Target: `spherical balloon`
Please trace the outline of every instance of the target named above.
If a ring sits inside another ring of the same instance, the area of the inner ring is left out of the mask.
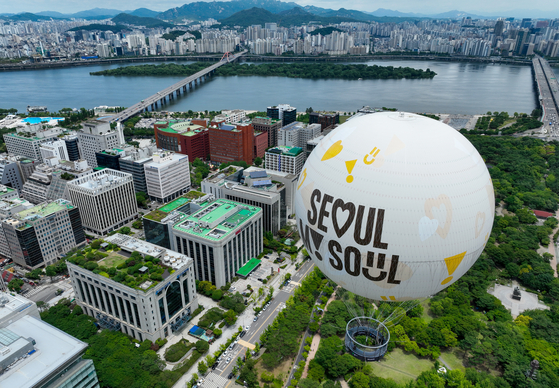
[[[297,224],[306,249],[317,266],[331,279],[351,292],[374,300],[401,301],[433,295],[459,279],[475,262],[483,250],[490,234],[494,217],[495,198],[491,179],[482,157],[467,139],[448,125],[420,115],[398,112],[369,114],[351,119],[326,136],[311,153],[298,180],[295,201]]]

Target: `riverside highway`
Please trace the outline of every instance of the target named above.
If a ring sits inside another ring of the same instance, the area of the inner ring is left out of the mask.
[[[555,75],[548,62],[544,59],[536,55],[533,60],[533,64],[534,72],[540,96],[539,97],[543,112],[542,119],[544,125],[541,129],[552,136],[559,136],[559,123],[558,118],[559,104],[559,85]]]

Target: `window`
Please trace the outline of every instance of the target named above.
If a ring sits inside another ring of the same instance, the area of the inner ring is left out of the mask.
[[[181,293],[181,287],[179,282],[175,281],[168,287],[166,292],[167,308],[169,314],[169,318],[176,314],[183,306],[182,302]]]

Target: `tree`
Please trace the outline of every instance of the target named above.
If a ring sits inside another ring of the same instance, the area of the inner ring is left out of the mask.
[[[130,227],[121,227],[123,228],[119,229],[118,233],[125,234],[125,235],[129,235],[131,232],[131,231]]]
[[[262,164],[262,158],[258,157],[257,156],[254,160],[254,165],[259,166]]]
[[[57,272],[56,273],[56,268],[54,265],[50,265],[46,267],[45,270],[47,276],[51,277],[51,281],[53,277],[56,276]]]
[[[31,271],[26,274],[26,278],[36,280],[40,279],[40,275],[42,274],[42,269],[38,268],[36,269]]]
[[[353,375],[353,376],[350,381],[350,384],[351,388],[368,388],[369,386],[369,377],[362,372],[358,372]]]
[[[8,284],[8,288],[13,291],[19,293],[24,283],[23,280],[17,278],[13,278]]]
[[[200,340],[196,342],[195,345],[197,351],[202,354],[206,352],[209,348],[209,344],[206,341]]]
[[[236,322],[237,318],[236,312],[232,310],[228,310],[228,311],[224,313],[223,318],[228,327],[232,325]]]
[[[298,387],[301,388],[320,388],[320,384],[318,381],[308,378],[304,378],[306,379],[301,379],[298,384]]]
[[[200,360],[198,364],[198,372],[202,375],[203,375],[207,372],[208,368],[208,364],[207,366],[204,360]]]
[[[141,207],[147,207],[148,197],[146,193],[142,192],[137,192],[136,195],[137,205]]]
[[[212,299],[216,301],[220,300],[221,299],[223,295],[223,291],[217,289],[212,292]]]
[[[136,229],[143,229],[143,222],[141,220],[137,220],[132,223],[132,227]]]

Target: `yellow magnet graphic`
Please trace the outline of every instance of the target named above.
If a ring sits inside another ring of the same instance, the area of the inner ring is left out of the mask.
[[[347,183],[352,183],[354,179],[351,173],[354,168],[357,161],[357,159],[355,160],[347,161],[345,162],[348,173],[349,174],[346,179]]]
[[[466,251],[465,251],[461,253],[444,259],[449,275],[452,275],[458,267],[463,259],[466,253]],[[451,276],[449,276],[441,282],[441,285],[444,285],[451,281],[454,278]]]
[[[328,160],[336,156],[343,150],[342,141],[343,140],[339,140],[333,144],[326,152],[323,156],[321,160],[322,161]]]
[[[364,157],[363,162],[367,165],[374,163],[375,159],[380,151],[381,150],[376,147],[374,147],[372,151]]]

